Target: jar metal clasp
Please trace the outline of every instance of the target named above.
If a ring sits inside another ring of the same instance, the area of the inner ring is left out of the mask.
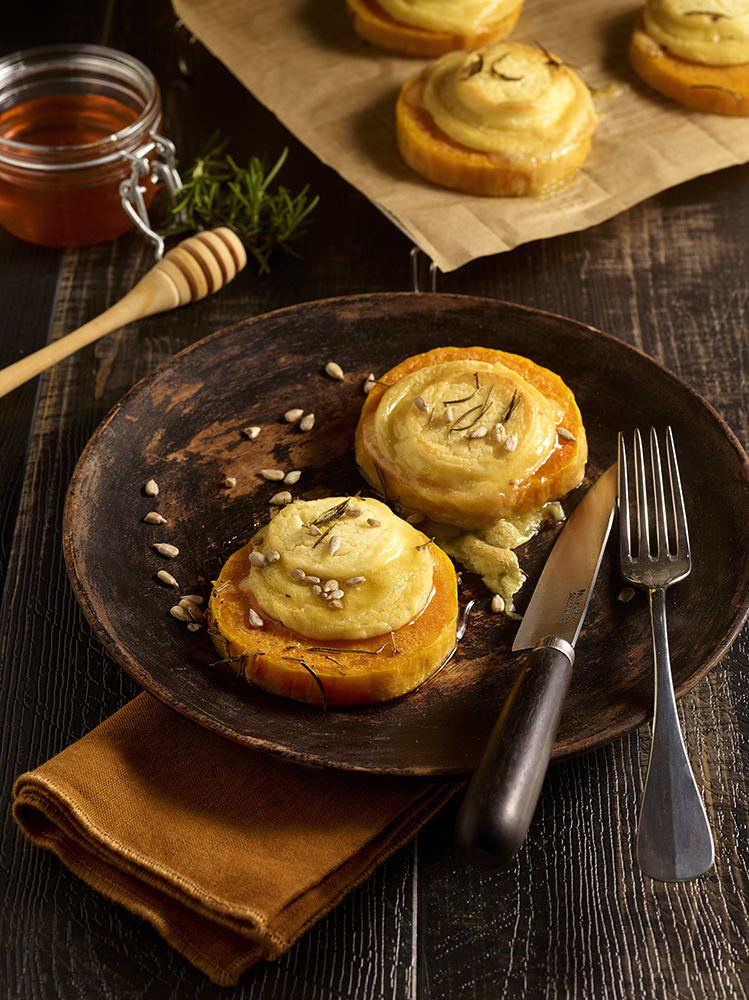
[[[131,173],[129,178],[121,182],[119,190],[124,210],[149,243],[153,246],[156,260],[162,260],[165,245],[162,237],[151,228],[147,210],[143,196],[145,190],[139,182],[148,177],[155,184],[164,184],[173,206],[176,201],[176,193],[183,184],[176,168],[176,148],[172,142],[154,132],[150,132],[151,141],[135,153],[126,153],[122,154],[131,162]],[[184,210],[176,216],[178,222],[186,222],[186,214]],[[156,152],[156,158],[149,159],[148,155]]]

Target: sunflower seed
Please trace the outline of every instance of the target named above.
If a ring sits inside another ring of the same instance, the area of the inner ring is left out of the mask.
[[[311,524],[306,527],[306,532],[309,536],[316,537],[321,535],[322,533],[321,529],[317,525]]]
[[[364,393],[367,394],[369,393],[376,383],[376,381],[374,373],[370,373],[364,383],[363,388]]]
[[[224,479],[223,486],[226,488],[232,488],[236,486],[237,482],[236,478],[232,477],[227,477]]]
[[[288,410],[284,414],[284,419],[289,423],[295,423],[300,420],[303,415],[304,411],[298,408],[293,408]]]
[[[323,590],[321,586],[318,584],[314,585],[313,584],[312,591],[316,596],[320,596],[323,594]]]
[[[328,602],[328,607],[336,609],[342,609],[343,605],[340,599],[335,599]]]
[[[255,628],[259,628],[263,626],[264,622],[260,615],[252,608],[250,608],[249,613],[249,622],[251,626]]]
[[[159,489],[158,484],[152,479],[147,481],[144,487],[145,493],[149,496],[156,497],[159,493]]]
[[[422,396],[416,396],[414,402],[416,408],[425,413],[429,413],[429,407],[425,400]]]
[[[337,580],[333,579],[328,579],[323,586],[323,591],[328,594],[340,588]]]
[[[185,610],[193,622],[202,622],[206,620],[206,617],[200,609],[196,605],[189,601],[182,599],[179,603],[179,607]]]
[[[315,421],[315,416],[313,412],[304,416],[300,421],[299,425],[300,429],[304,432],[308,432],[313,428]]]
[[[631,587],[625,587],[618,593],[617,600],[623,603],[628,603],[635,595],[635,590]]]
[[[500,423],[495,423],[491,429],[491,438],[493,443],[501,444],[505,441],[506,435],[506,430],[504,424]]]
[[[268,562],[267,557],[262,553],[254,549],[249,555],[249,562],[254,566],[260,568],[265,567]]]
[[[558,436],[565,440],[571,441],[575,441],[576,439],[572,432],[561,426],[560,425],[557,429]]]
[[[245,428],[244,427],[243,432],[249,439],[254,441],[259,435],[261,430],[260,426],[249,426]]]
[[[425,515],[417,512],[410,515],[406,518],[407,523],[414,525],[421,523],[425,519]]]
[[[280,560],[280,553],[275,550],[271,550],[266,553],[266,559],[268,564],[274,564]]]
[[[288,485],[292,485],[296,484],[299,480],[301,476],[301,470],[292,470],[283,477],[283,482]]]
[[[468,433],[466,436],[467,439],[479,439],[485,437],[488,433],[488,429],[483,426],[479,426]]]
[[[306,574],[304,570],[298,567],[295,567],[290,570],[290,577],[297,582],[301,582],[305,578]]]
[[[270,469],[262,469],[259,474],[265,479],[269,481],[280,481],[284,479],[284,473],[282,470]]]
[[[329,541],[328,548],[331,555],[336,553],[339,549],[341,544],[341,540],[339,536],[332,536]]]
[[[363,512],[363,508],[348,506],[345,511],[345,516],[352,518],[360,517]]]
[[[145,523],[158,524],[163,524],[167,523],[167,519],[160,513],[153,511],[147,513],[143,519]]]
[[[269,500],[269,504],[275,506],[282,506],[291,503],[292,498],[290,492],[286,491],[278,492]]]
[[[372,527],[379,527],[381,526],[381,522],[374,518],[368,518],[367,520],[367,524]]]
[[[191,617],[185,609],[179,606],[173,606],[170,610],[170,614],[177,619],[184,622],[188,622],[191,621]]]
[[[319,585],[321,581],[319,577],[312,575],[305,575],[303,582],[307,584],[314,585]]]
[[[339,600],[344,597],[344,590],[339,589],[329,592],[328,597],[332,600]]]
[[[345,586],[350,587],[357,586],[367,581],[365,576],[356,576],[352,577],[345,581]]]
[[[518,442],[518,438],[517,434],[513,434],[508,437],[504,443],[505,450],[512,452],[517,448]]]
[[[201,606],[204,602],[204,598],[199,595],[194,595],[186,595],[181,599],[180,603],[186,601],[196,605]]]
[[[168,543],[154,543],[154,547],[160,555],[170,558],[174,558],[179,555],[179,549],[175,546]]]
[[[505,602],[501,595],[496,594],[492,597],[491,604],[491,610],[496,613],[500,613],[504,611],[505,607]]]
[[[159,570],[156,575],[159,580],[164,583],[168,585],[176,588],[178,585],[177,581],[171,574],[164,570]]]
[[[328,362],[325,367],[325,371],[327,375],[334,379],[343,381],[345,377],[340,365],[334,362]]]
[[[196,631],[200,629],[200,624],[196,622],[192,622],[188,623],[187,627],[189,631]]]
[[[444,412],[442,419],[445,424],[450,424],[454,422],[454,411],[452,407],[447,407]]]

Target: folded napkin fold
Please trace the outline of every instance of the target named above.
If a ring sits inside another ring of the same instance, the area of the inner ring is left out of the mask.
[[[29,840],[54,852],[78,876],[106,896],[151,922],[172,946],[219,985],[232,985],[256,960],[281,956],[315,923],[421,827],[461,786],[462,782],[377,776],[311,769],[240,746],[193,723],[144,692],[86,736],[44,764],[16,779],[13,813]]]

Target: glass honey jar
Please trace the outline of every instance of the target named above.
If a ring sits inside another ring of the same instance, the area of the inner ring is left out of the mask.
[[[38,245],[67,248],[85,246],[112,240],[136,224],[147,227],[147,212],[161,178],[154,167],[172,145],[157,134],[162,118],[160,88],[149,69],[128,54],[99,46],[78,44],[46,46],[15,53],[0,60],[0,225],[19,238]]]

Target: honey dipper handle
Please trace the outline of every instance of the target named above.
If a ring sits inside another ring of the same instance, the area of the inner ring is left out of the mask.
[[[186,240],[176,246],[158,263],[118,302],[97,317],[63,337],[0,371],[0,398],[65,358],[109,333],[137,319],[186,304],[222,287],[246,264],[243,247],[234,234],[222,228]],[[211,259],[216,273],[209,281]]]

